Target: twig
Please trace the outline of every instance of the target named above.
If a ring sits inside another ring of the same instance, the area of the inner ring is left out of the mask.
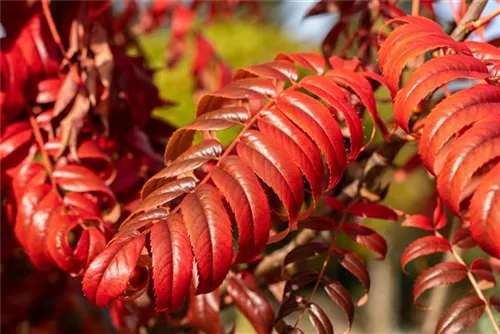
[[[264,258],[258,265],[254,271],[254,275],[258,277],[266,276],[270,272],[281,267],[286,256],[290,252],[297,247],[306,244],[317,236],[317,231],[312,230],[308,229],[303,229],[296,235],[294,239],[285,246],[275,251],[269,255]]]
[[[333,236],[328,250],[326,258],[323,262],[321,269],[316,280],[316,282],[313,288],[308,295],[306,300],[308,305],[311,300],[316,292],[321,282],[326,270],[328,264],[331,258],[336,246],[336,242],[340,234],[340,230],[345,222],[348,215],[349,208],[359,200],[359,198],[354,198],[346,207],[344,211],[341,219],[338,224],[335,228],[333,232]],[[305,311],[305,307],[299,313],[295,322],[294,327],[295,328],[297,327]]]
[[[462,41],[466,39],[475,29],[470,29],[469,24],[472,22],[477,20],[480,16],[486,5],[488,0],[473,0],[467,11],[461,20],[451,34],[451,37],[457,41]]]
[[[434,330],[438,322],[446,303],[451,286],[447,285],[440,289],[436,289],[432,290],[429,303],[430,309],[426,316],[421,329],[421,334],[428,333],[432,333]],[[454,217],[452,221],[452,226],[448,236],[452,236],[460,223],[460,219],[458,217]],[[441,262],[445,262],[454,261],[454,256],[450,251],[444,254]],[[460,253],[463,249],[458,249],[457,252]]]
[[[477,20],[469,23],[468,26],[469,30],[474,30],[479,28],[489,23],[490,22],[499,15],[500,15],[500,8],[497,9],[484,17]]]
[[[413,0],[412,3],[412,12],[411,12],[413,16],[418,16],[419,14],[420,4],[420,0]]]
[[[500,327],[497,325],[490,306],[487,299],[485,297],[475,278],[470,270],[467,270],[467,276],[477,295],[485,304],[485,311],[489,319],[492,324],[496,334],[500,334]],[[466,263],[461,256],[458,250],[453,247],[451,249],[451,253],[457,262],[467,267]],[[436,231],[435,235],[439,237],[444,237],[440,233]]]

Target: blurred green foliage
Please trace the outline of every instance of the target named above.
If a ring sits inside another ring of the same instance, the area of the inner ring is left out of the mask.
[[[201,27],[202,32],[213,45],[221,57],[234,69],[248,65],[256,64],[272,60],[278,52],[299,52],[313,49],[313,47],[301,44],[286,38],[276,26],[255,20],[240,20],[236,19],[231,21],[221,20]],[[189,40],[188,51],[183,60],[173,69],[165,69],[165,51],[168,46],[169,33],[165,30],[141,37],[139,41],[147,56],[150,68],[163,68],[155,74],[155,82],[159,88],[161,96],[174,101],[178,105],[168,108],[159,108],[155,114],[177,127],[184,125],[193,120],[195,104],[193,93],[193,87],[194,83],[191,77],[190,68],[193,56],[193,39]]]

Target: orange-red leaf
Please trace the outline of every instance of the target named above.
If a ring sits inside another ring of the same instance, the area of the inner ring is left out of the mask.
[[[237,153],[250,167],[254,169],[257,175],[274,190],[282,202],[288,213],[290,221],[294,221],[298,214],[302,204],[304,194],[302,177],[299,170],[294,164],[290,164],[284,154],[270,141],[259,132],[253,130],[245,132],[237,146]]]
[[[318,101],[311,97],[296,91],[288,91],[279,96],[276,102],[278,109],[282,112],[296,124],[301,128],[314,140],[325,156],[330,170],[329,189],[336,185],[340,179],[347,164],[346,157],[346,151],[341,131],[338,124],[327,108]]]
[[[403,89],[397,93],[394,105],[396,123],[406,131],[410,133],[409,124],[410,117],[416,105],[429,94],[444,84],[457,79],[472,79],[479,80],[487,78],[488,74],[488,69],[482,62],[472,57],[463,55],[449,55],[444,57],[434,58],[427,62],[413,73]]]

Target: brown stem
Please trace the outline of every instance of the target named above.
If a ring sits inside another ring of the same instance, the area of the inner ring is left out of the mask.
[[[462,41],[466,39],[475,29],[470,29],[469,24],[479,18],[486,5],[488,0],[473,0],[467,11],[461,20],[451,34],[451,37],[457,41]]]

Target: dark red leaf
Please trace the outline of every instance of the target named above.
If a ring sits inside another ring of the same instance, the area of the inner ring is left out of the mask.
[[[435,266],[428,269],[421,274],[420,274],[415,283],[413,288],[414,300],[415,305],[423,309],[428,309],[418,302],[418,298],[426,291],[432,288],[439,286],[453,284],[461,281],[467,277],[468,268],[467,267],[457,262],[444,262],[438,264]]]
[[[349,251],[342,248],[335,248],[332,253],[342,266],[357,278],[361,283],[367,292],[355,303],[358,306],[365,304],[368,299],[368,293],[370,289],[370,277],[367,269],[365,265],[361,259],[354,253]]]
[[[326,313],[315,303],[311,302],[308,307],[309,318],[316,330],[320,334],[333,334],[334,332],[333,326]]]
[[[248,319],[258,334],[271,333],[274,321],[274,312],[263,291],[258,286],[257,282],[253,276],[246,272],[235,274],[230,274],[228,278],[228,293],[231,296],[237,307]]]
[[[498,312],[500,312],[500,297],[498,296],[491,296],[489,299],[489,304],[494,307],[497,311]]]
[[[350,294],[348,290],[338,281],[333,282],[328,284],[325,284],[324,288],[328,295],[342,310],[346,316],[348,321],[349,330],[351,329],[353,321],[354,315],[354,307],[352,299]]]
[[[470,232],[470,228],[468,227],[460,227],[454,234],[452,240],[452,245],[460,247],[465,249],[475,247],[476,243],[472,237]]]
[[[357,243],[370,249],[380,255],[379,260],[383,260],[387,253],[387,244],[384,238],[379,234],[372,229],[363,225],[355,223],[342,224],[342,230],[348,237],[352,239]]]
[[[414,241],[407,247],[401,256],[401,265],[402,269],[406,272],[406,267],[408,263],[420,257],[440,252],[446,252],[451,250],[451,246],[449,242],[445,238],[434,236],[425,236]]]
[[[456,302],[445,311],[441,317],[436,327],[436,334],[453,334],[461,332],[473,324],[477,322],[483,313],[486,305],[482,299],[475,297],[467,297]]]
[[[469,267],[471,271],[475,274],[481,279],[495,284],[496,282],[491,265],[487,260],[479,258],[474,260],[473,260]]]
[[[207,294],[195,295],[191,293],[188,312],[188,319],[193,326],[207,333],[219,334],[222,333],[220,314],[220,294],[218,290],[212,292]]]

